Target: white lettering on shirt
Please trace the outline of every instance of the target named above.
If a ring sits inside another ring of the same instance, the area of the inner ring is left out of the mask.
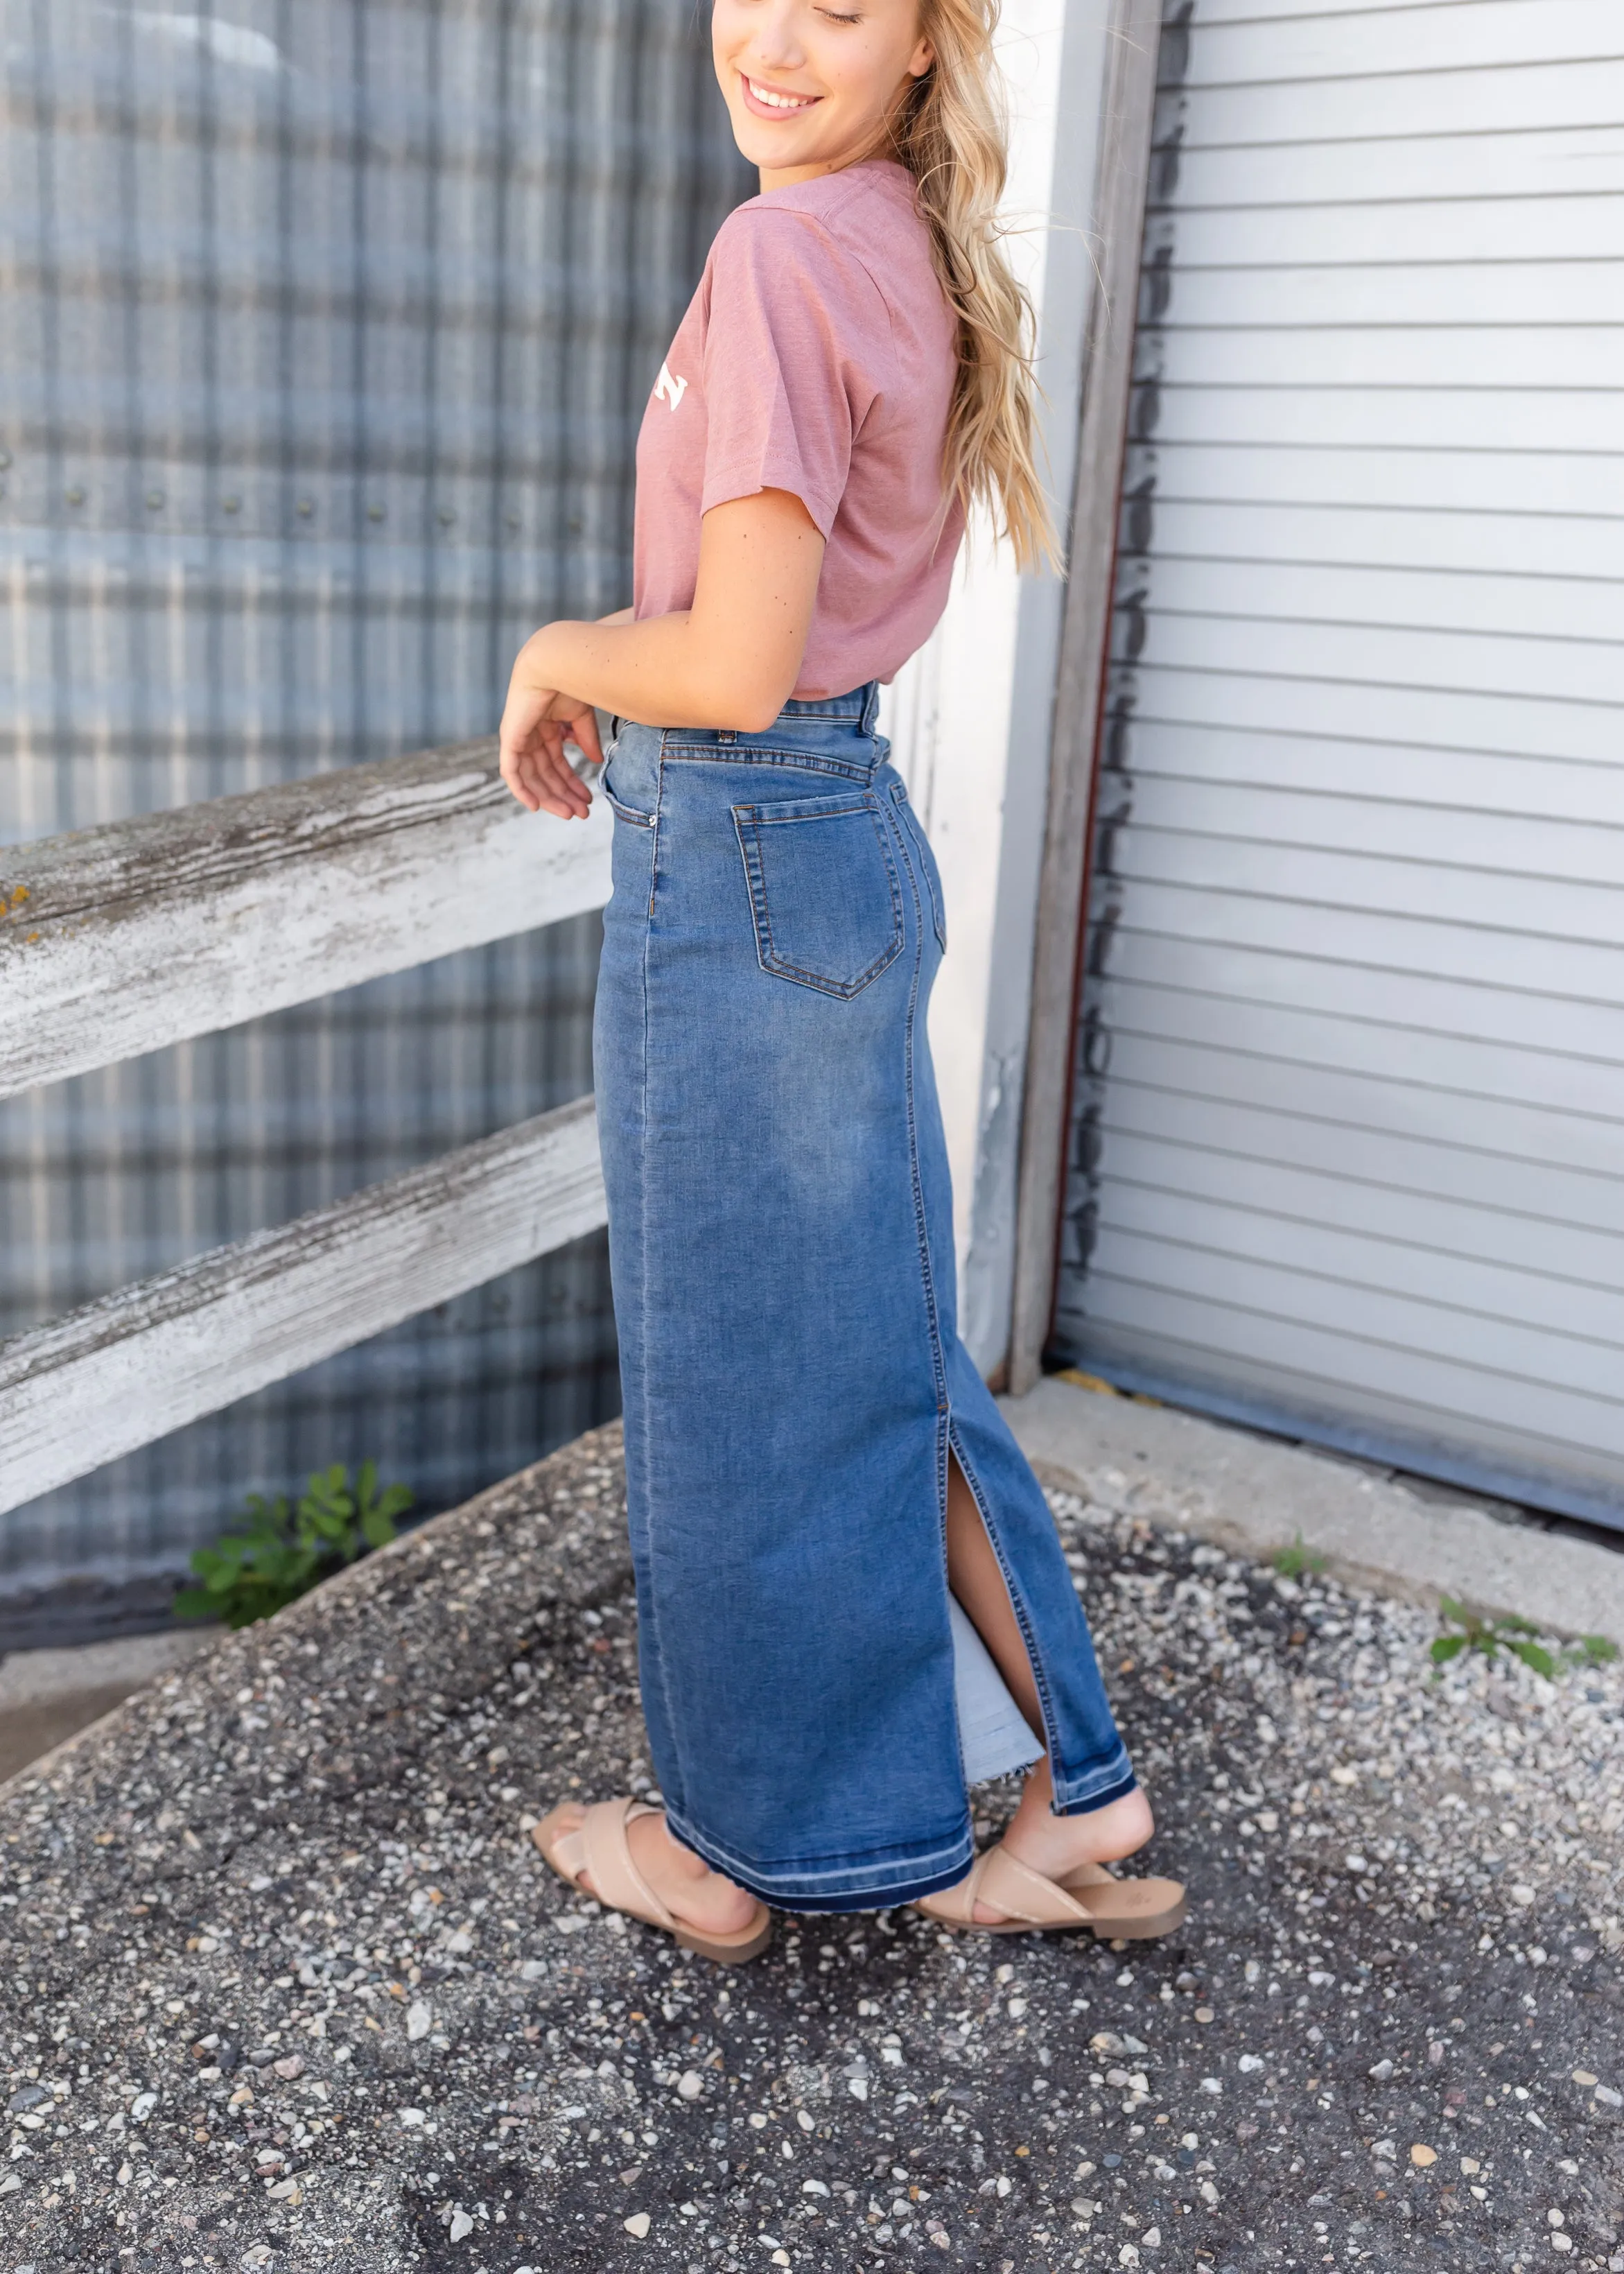
[[[673,413],[677,410],[688,385],[687,379],[675,376],[671,372],[668,362],[663,362],[655,390],[655,399],[667,399]]]

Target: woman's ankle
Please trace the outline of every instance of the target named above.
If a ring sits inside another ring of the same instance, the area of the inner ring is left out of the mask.
[[[1018,1859],[1048,1873],[1090,1862],[1109,1863],[1121,1860],[1139,1850],[1154,1835],[1154,1821],[1147,1797],[1139,1786],[1101,1808],[1075,1815],[1055,1816],[1049,1804],[1051,1788],[1046,1761],[1033,1772],[1004,1843]]]

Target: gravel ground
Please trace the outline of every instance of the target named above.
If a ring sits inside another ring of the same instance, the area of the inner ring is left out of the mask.
[[[1165,1946],[947,1937],[911,1912],[795,1921],[754,1968],[726,1975],[563,1890],[539,1864],[523,1827],[553,1795],[645,1786],[616,1433],[603,1431],[449,1515],[272,1623],[221,1644],[0,1796],[0,1965],[12,2135],[0,2173],[2,2274],[65,2268],[441,2270],[493,2274],[946,2265],[1016,2274],[1080,2267],[1624,2268],[1620,1852],[1624,1848],[1624,1668],[1540,1680],[1482,1660],[1428,1678],[1429,1615],[1312,1578],[1297,1586],[1184,1537],[1155,1480],[1101,1473],[1089,1500],[1053,1495],[1124,1724],[1162,1820],[1152,1865],[1192,1883],[1192,1918]],[[982,1788],[989,1830],[1012,1795]]]

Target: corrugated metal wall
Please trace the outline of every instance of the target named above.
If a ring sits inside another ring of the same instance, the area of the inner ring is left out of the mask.
[[[1312,0],[1184,0],[1169,9],[1142,290],[1056,1347],[1123,1383],[1615,1525],[1624,1523],[1624,15],[1614,0],[1453,0],[1453,4],[1313,5]]]
[[[723,214],[753,186],[734,154],[692,0],[232,0],[192,11],[105,0],[1,0],[4,121],[0,156],[0,836],[13,842],[492,729],[515,645],[551,614],[603,612],[628,599],[632,441],[649,386]],[[193,1253],[280,1220],[588,1089],[597,920],[566,924],[0,1106],[0,1332],[12,1331]],[[81,1570],[116,1579],[171,1568],[252,1488],[293,1482],[316,1463],[375,1454],[430,1507],[447,1504],[616,1408],[618,1389],[602,1241],[586,1242],[20,1511],[0,1528],[0,1600]]]

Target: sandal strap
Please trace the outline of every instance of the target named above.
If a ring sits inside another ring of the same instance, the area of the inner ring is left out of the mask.
[[[675,1932],[679,1923],[640,1874],[628,1849],[628,1826],[636,1817],[658,1812],[633,1798],[622,1797],[595,1803],[587,1809],[582,1828],[585,1871],[590,1873],[597,1897],[608,1908],[631,1914],[669,1932]]]
[[[948,1889],[920,1900],[916,1907],[929,1916],[957,1925],[975,1926],[975,1906],[981,1901],[1008,1919],[1035,1927],[1071,1926],[1088,1924],[1093,1914],[1063,1888],[1011,1856],[999,1842],[980,1853],[965,1878]]]
[[[975,1857],[966,1877],[951,1886],[920,1899],[915,1907],[927,1915],[951,1924],[969,1924],[974,1923],[974,1909],[989,1851],[984,1851]]]
[[[1006,1916],[1039,1926],[1082,1924],[1093,1916],[1062,1886],[1011,1856],[1000,1841],[981,1856],[981,1899]]]

